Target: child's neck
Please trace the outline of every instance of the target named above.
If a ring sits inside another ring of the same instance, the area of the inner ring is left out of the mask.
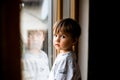
[[[40,50],[36,49],[31,49],[30,52],[36,54],[40,53]]]
[[[73,50],[60,50],[60,53],[66,53],[71,51]]]

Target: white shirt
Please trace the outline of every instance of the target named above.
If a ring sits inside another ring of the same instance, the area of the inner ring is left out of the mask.
[[[41,50],[39,54],[36,54],[30,53],[29,50],[26,54],[25,52],[22,58],[23,70],[22,68],[23,75],[22,73],[23,77],[22,75],[23,79],[24,80],[48,80],[49,70],[48,58],[46,53],[42,51]]]
[[[54,63],[50,73],[49,75],[49,79],[47,80],[80,80],[80,71],[78,65],[75,60],[76,60],[76,58],[74,54],[76,54],[72,52],[68,52],[66,53],[60,53],[57,57]]]

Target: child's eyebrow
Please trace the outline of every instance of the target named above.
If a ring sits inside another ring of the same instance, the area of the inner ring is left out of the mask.
[[[67,33],[62,33],[64,32],[60,33],[62,35],[69,36],[69,34]]]

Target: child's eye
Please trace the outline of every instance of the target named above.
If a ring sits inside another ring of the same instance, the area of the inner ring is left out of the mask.
[[[57,37],[57,35],[55,34],[53,34],[53,37]]]
[[[67,36],[63,35],[62,34],[61,38],[65,38]]]
[[[40,36],[41,36],[41,33],[38,33],[35,35]]]

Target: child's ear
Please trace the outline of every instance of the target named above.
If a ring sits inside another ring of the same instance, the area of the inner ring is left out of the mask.
[[[77,39],[73,39],[73,44],[74,46],[77,42]]]
[[[41,33],[42,37],[43,42],[45,39],[45,34],[42,30],[42,35]]]

